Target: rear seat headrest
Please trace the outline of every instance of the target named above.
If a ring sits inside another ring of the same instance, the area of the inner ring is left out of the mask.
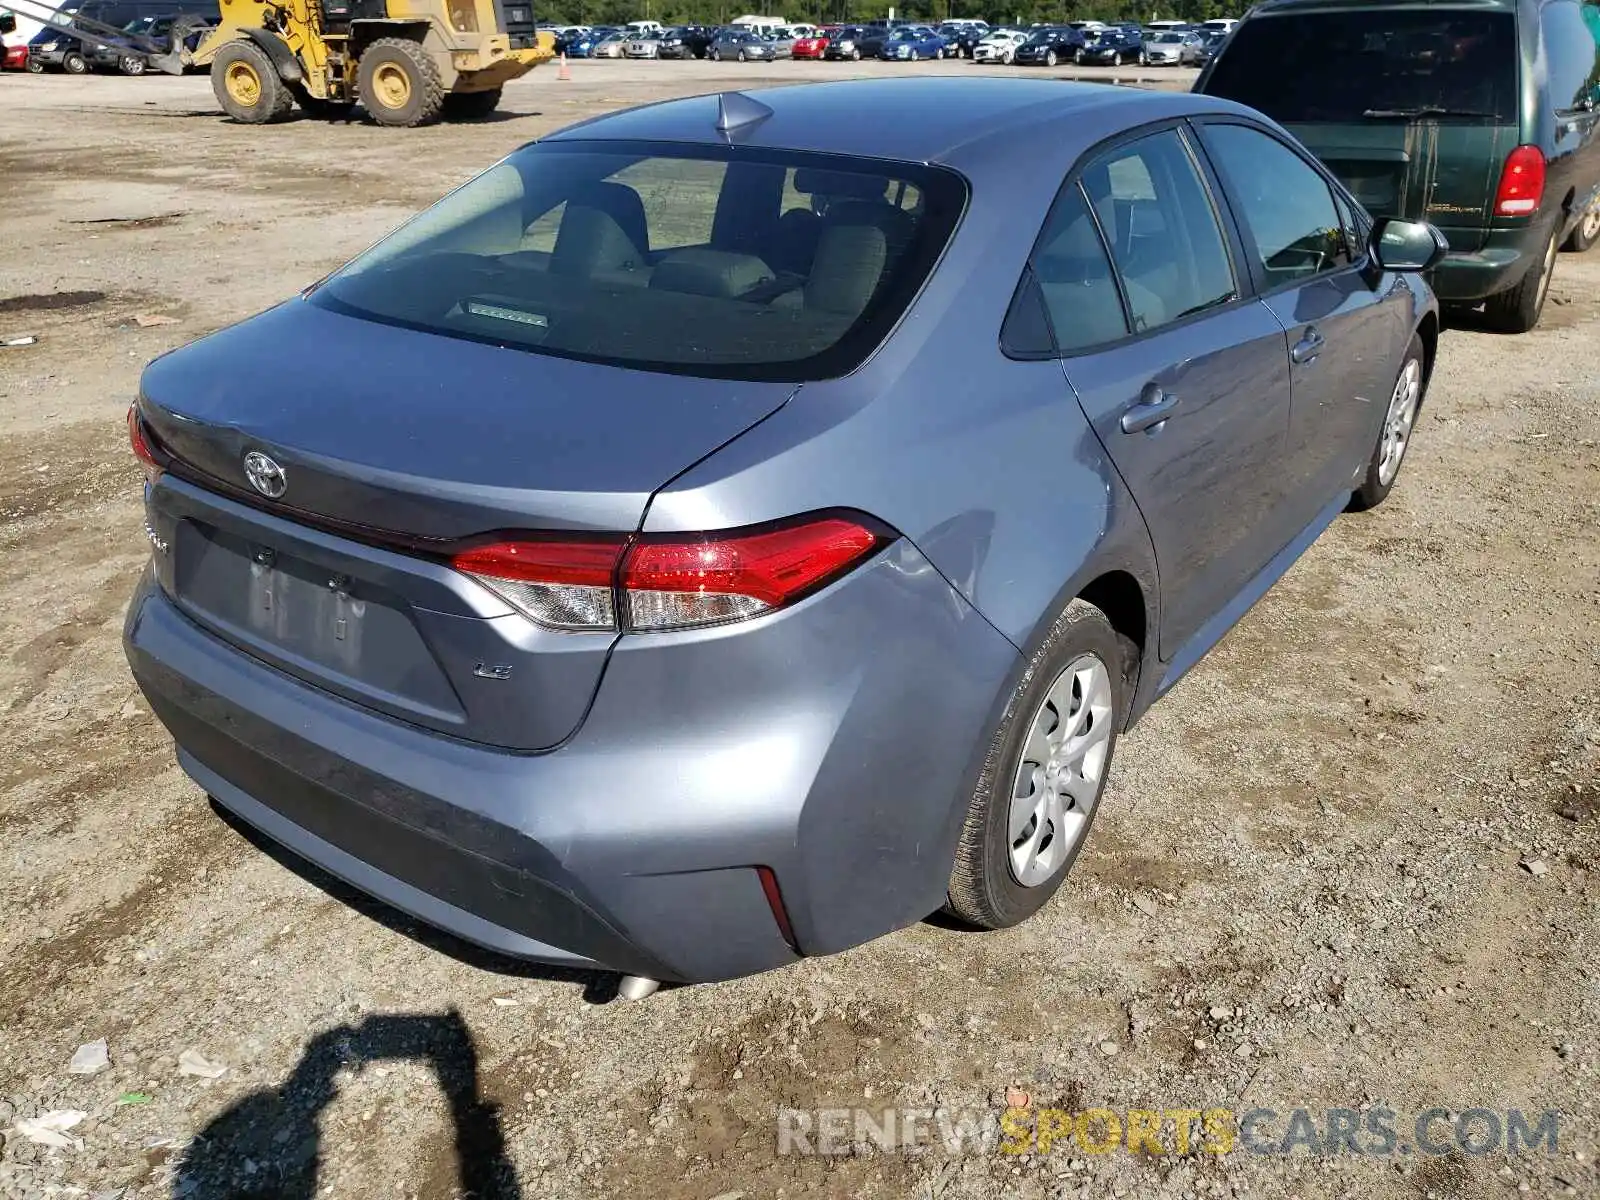
[[[774,279],[776,275],[763,260],[753,255],[703,248],[691,248],[671,253],[657,264],[650,282],[650,288],[720,298],[737,298]]]

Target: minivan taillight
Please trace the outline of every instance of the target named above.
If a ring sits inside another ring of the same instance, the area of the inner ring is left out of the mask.
[[[536,535],[477,547],[452,556],[451,563],[537,623],[554,629],[660,631],[708,626],[743,620],[782,608],[847,573],[890,539],[885,532],[847,516],[825,515],[754,529],[702,534],[578,539]]]
[[[1501,174],[1494,205],[1494,213],[1498,216],[1525,216],[1536,212],[1542,199],[1546,176],[1546,160],[1540,148],[1529,145],[1515,147],[1508,155]]]

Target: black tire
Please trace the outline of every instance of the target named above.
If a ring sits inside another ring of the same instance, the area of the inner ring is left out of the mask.
[[[711,61],[720,61],[720,51],[714,48],[713,48],[708,52],[708,56]]]
[[[1572,253],[1582,253],[1590,249],[1600,238],[1600,200],[1580,216],[1562,247],[1563,250]]]
[[[270,56],[252,40],[242,38],[228,43],[218,51],[212,63],[211,78],[214,94],[226,114],[235,121],[245,124],[262,124],[284,120],[292,111],[294,99],[289,87],[280,78]]]
[[[122,75],[133,77],[144,76],[147,64],[145,59],[135,56],[123,56],[118,63],[118,67]]]
[[[1073,600],[1055,620],[1042,644],[1030,657],[1023,676],[1007,702],[972,795],[955,856],[948,889],[946,911],[977,928],[996,929],[1014,926],[1040,909],[1058,889],[1084,845],[1113,761],[1118,731],[1127,713],[1133,644],[1119,635],[1099,609],[1081,600]],[[1052,685],[1073,661],[1084,655],[1094,655],[1108,670],[1111,700],[1109,737],[1092,808],[1075,844],[1048,877],[1032,886],[1022,886],[1011,867],[1009,827],[1012,782],[1022,761],[1023,747]]]
[[[1366,511],[1382,503],[1388,496],[1397,480],[1416,430],[1416,422],[1426,394],[1427,378],[1425,351],[1420,336],[1413,335],[1397,375],[1396,385],[1386,409],[1383,423],[1378,432],[1362,483],[1352,494],[1346,511]],[[1390,445],[1390,432],[1396,418],[1395,405],[1401,385],[1414,372],[1415,394],[1393,468],[1385,477],[1384,464]]]
[[[851,61],[861,61],[861,51],[857,48],[853,48],[850,54]]]
[[[1547,296],[1558,249],[1559,227],[1552,231],[1542,253],[1514,287],[1491,296],[1485,301],[1485,321],[1488,326],[1499,333],[1518,334],[1530,331],[1538,324]]]
[[[66,51],[62,61],[62,68],[66,73],[74,75],[82,75],[87,73],[89,68],[87,61],[81,53],[76,51]]]
[[[495,111],[502,97],[502,89],[498,88],[480,92],[447,94],[444,99],[443,115],[451,121],[469,121],[486,119]]]
[[[26,71],[35,75],[44,73],[45,68],[43,63],[30,55],[26,62]]]
[[[741,48],[737,53],[737,61],[742,62],[747,62],[747,57],[746,52]]]
[[[437,121],[443,108],[444,92],[437,65],[418,42],[392,37],[376,39],[362,53],[357,64],[357,93],[366,112],[377,123],[390,127],[413,127]]]

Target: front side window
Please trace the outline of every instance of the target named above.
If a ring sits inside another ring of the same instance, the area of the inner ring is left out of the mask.
[[[1204,140],[1230,190],[1239,220],[1243,222],[1265,290],[1348,265],[1345,232],[1330,190],[1322,175],[1284,144],[1256,129],[1234,124],[1210,124],[1204,127]]]
[[[310,302],[359,317],[469,340],[641,369],[733,378],[805,380],[849,373],[872,351],[915,298],[954,229],[967,199],[964,181],[952,172],[923,165],[784,151],[647,143],[556,141],[526,146],[414,219],[311,292]]]
[[[1238,295],[1225,241],[1207,188],[1181,137],[1170,129],[1127,143],[1090,164],[1082,173],[1081,184],[1109,246],[1126,298],[1133,331],[1145,332],[1227,302]]]
[[[1324,13],[1255,17],[1243,21],[1215,65],[1204,91],[1250,106],[1281,122],[1353,122],[1407,118],[1504,123],[1517,119],[1517,27],[1511,12],[1429,6],[1412,9],[1381,6]]]

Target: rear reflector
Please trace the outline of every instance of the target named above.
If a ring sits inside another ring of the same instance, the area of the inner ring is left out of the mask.
[[[1522,145],[1512,150],[1506,160],[1498,186],[1494,208],[1495,216],[1524,216],[1536,212],[1541,201],[1546,179],[1546,160],[1541,150],[1536,146]]]
[[[621,596],[623,627],[641,632],[708,626],[747,619],[789,604],[844,574],[888,540],[886,534],[843,516],[824,516],[752,531],[692,535],[649,535],[630,542],[621,537],[581,540],[533,537],[481,546],[453,556],[451,566],[475,579],[537,623],[555,629],[615,630],[619,627],[616,597]]]
[[[162,473],[162,468],[156,458],[145,435],[137,411],[137,406],[130,406],[127,416],[128,429],[132,451],[140,463],[147,482],[153,484]]]
[[[766,866],[758,866],[756,870],[766,899],[780,934],[790,947],[798,952],[798,945],[775,874],[771,868]]]

